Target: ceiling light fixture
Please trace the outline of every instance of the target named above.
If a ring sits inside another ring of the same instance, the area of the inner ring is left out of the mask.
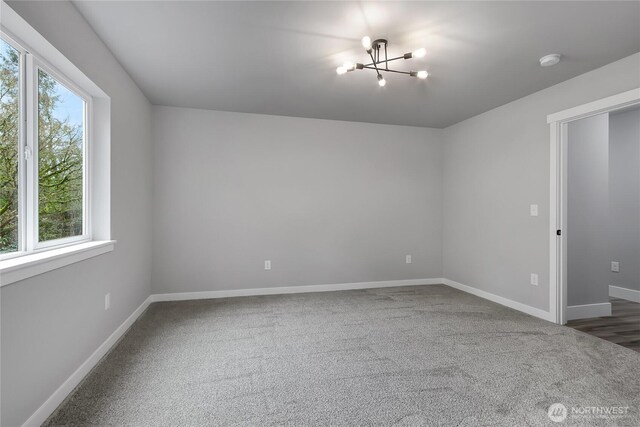
[[[394,61],[401,59],[405,59],[420,58],[426,56],[426,49],[421,48],[397,57],[392,58],[388,58],[387,51],[388,40],[384,39],[377,39],[372,42],[370,37],[366,36],[362,38],[362,45],[370,57],[372,62],[367,64],[347,62],[337,68],[335,72],[339,75],[355,70],[371,69],[376,71],[379,86],[383,88],[386,84],[386,80],[382,76],[381,72],[388,72],[404,74],[421,79],[426,79],[429,74],[427,71],[401,71],[388,68],[388,63]]]

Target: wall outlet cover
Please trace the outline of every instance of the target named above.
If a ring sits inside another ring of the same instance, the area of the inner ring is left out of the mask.
[[[534,273],[531,273],[530,282],[531,285],[538,286],[538,275]]]
[[[411,264],[412,262],[412,256],[410,255],[406,255],[405,262],[406,260],[406,264]]]
[[[264,269],[267,270],[271,270],[271,261],[269,260],[265,260],[264,265]]]
[[[614,272],[618,272],[620,271],[619,266],[619,262],[613,261],[611,263],[611,271]]]

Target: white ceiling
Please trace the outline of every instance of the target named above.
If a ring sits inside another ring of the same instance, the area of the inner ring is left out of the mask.
[[[442,128],[606,64],[640,51],[640,2],[264,2],[74,1],[75,5],[131,75],[153,104],[268,114],[433,127]],[[388,75],[386,88],[379,88],[373,71],[355,71],[338,77],[334,69],[346,60],[368,61],[359,41],[363,35],[388,38],[390,55],[397,56],[421,46],[428,50],[427,56],[419,60],[399,61],[398,68],[430,71],[430,77],[424,81],[402,75]],[[548,53],[561,53],[564,59],[555,67],[541,68],[537,59]]]

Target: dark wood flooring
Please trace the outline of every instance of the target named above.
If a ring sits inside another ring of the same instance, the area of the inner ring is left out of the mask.
[[[568,322],[567,326],[631,349],[640,353],[640,303],[637,303],[622,299],[614,298],[609,298],[612,305],[612,316],[584,319],[573,320]]]

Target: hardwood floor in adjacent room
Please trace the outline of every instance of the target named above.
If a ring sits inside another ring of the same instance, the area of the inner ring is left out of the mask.
[[[640,353],[640,303],[617,298],[610,298],[612,309],[612,316],[584,319],[573,320],[568,322],[567,326],[631,349]]]

